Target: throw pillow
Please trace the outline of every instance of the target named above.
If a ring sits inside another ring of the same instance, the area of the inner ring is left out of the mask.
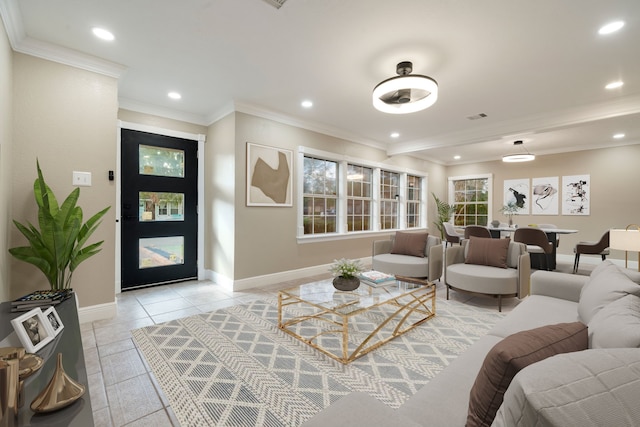
[[[492,266],[502,268],[507,268],[507,255],[509,247],[510,239],[500,239],[486,238],[471,236],[468,245],[468,249],[465,263],[472,264]]]
[[[579,318],[583,323],[588,324],[596,313],[608,304],[629,294],[640,296],[640,286],[627,277],[615,264],[609,263],[603,263],[598,269],[597,274],[591,276],[586,284],[582,288],[578,304],[578,312]]]
[[[608,304],[594,315],[588,325],[589,343],[590,348],[640,348],[640,297],[630,294]]]
[[[505,338],[490,350],[485,359],[472,388],[470,394],[467,422],[466,427],[491,426],[497,412],[503,401],[504,394],[514,376],[523,368],[546,358],[557,354],[585,350],[588,345],[587,326],[579,322],[550,325],[516,333]]]
[[[396,232],[391,252],[393,254],[400,254],[421,257],[425,257],[425,250],[428,232]]]

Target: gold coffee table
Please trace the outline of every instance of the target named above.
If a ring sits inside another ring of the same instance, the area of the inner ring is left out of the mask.
[[[278,297],[278,325],[280,329],[314,348],[339,361],[346,364],[381,346],[392,339],[409,331],[434,316],[436,311],[435,293],[435,285],[425,280],[396,276],[396,281],[382,286],[372,286],[362,282],[359,288],[354,291],[338,291],[333,287],[331,279],[305,284],[295,288],[280,291]]]

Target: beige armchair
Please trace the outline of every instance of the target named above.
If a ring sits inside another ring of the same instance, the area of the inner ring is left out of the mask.
[[[431,281],[439,280],[442,274],[443,264],[443,252],[442,243],[440,238],[429,234],[420,254],[415,254],[411,255],[404,253],[397,253],[402,251],[394,251],[394,245],[397,250],[396,236],[392,236],[390,239],[382,240],[373,241],[372,269],[389,274],[411,277],[424,278]],[[397,232],[401,234],[413,232]]]
[[[446,249],[444,276],[448,300],[450,290],[479,294],[488,295],[498,298],[498,309],[501,311],[503,297],[514,297],[523,298],[529,294],[531,268],[529,255],[524,244],[511,241],[507,239],[496,239],[473,237],[462,242],[462,246],[453,246]],[[502,263],[493,261],[500,261],[504,262],[504,267],[497,267]]]

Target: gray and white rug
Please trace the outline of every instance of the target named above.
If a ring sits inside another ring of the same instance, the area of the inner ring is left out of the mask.
[[[132,332],[134,339],[146,358],[182,426],[297,426],[350,391],[364,391],[393,408],[398,407],[475,341],[486,333],[503,315],[494,309],[477,308],[452,301],[437,300],[437,316],[417,328],[347,365],[343,365],[277,329],[277,301],[258,301],[139,329]]]

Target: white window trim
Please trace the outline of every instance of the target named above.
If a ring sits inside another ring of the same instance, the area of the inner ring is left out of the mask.
[[[454,197],[454,181],[477,179],[487,179],[488,181],[489,196],[488,199],[488,224],[493,220],[492,213],[493,215],[493,174],[479,174],[475,175],[471,175],[448,177],[448,204],[455,204]]]
[[[406,223],[404,203],[406,199],[406,175],[413,175],[422,178],[419,228],[425,228],[428,223],[427,210],[427,198],[428,174],[422,171],[376,162],[302,146],[298,146],[297,156],[297,174],[296,178],[297,186],[297,239],[298,243],[307,243],[323,241],[340,240],[363,237],[369,237],[377,235],[387,235],[391,232],[404,229]],[[304,186],[304,156],[313,157],[338,162],[338,204],[339,214],[337,220],[337,232],[324,234],[305,235],[303,222],[304,198],[303,192]],[[347,232],[346,215],[342,214],[346,211],[347,167],[349,163],[373,169],[372,195],[373,194],[371,207],[373,214],[371,220],[372,230]],[[398,224],[400,228],[396,229],[380,230],[379,211],[380,169],[386,170],[400,174],[399,220]]]

